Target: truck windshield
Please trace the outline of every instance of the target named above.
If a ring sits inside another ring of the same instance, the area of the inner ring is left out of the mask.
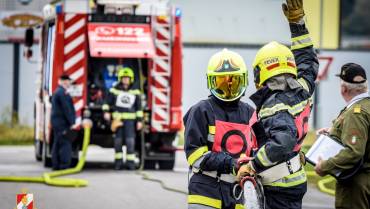
[[[104,98],[110,88],[117,84],[117,70],[121,67],[130,67],[134,72],[135,79],[131,89],[141,89],[142,83],[140,80],[143,76],[146,77],[146,69],[142,69],[144,65],[140,64],[140,59],[135,59],[127,58],[123,59],[111,58],[90,58],[88,74],[88,100],[90,104],[100,105],[103,104]]]

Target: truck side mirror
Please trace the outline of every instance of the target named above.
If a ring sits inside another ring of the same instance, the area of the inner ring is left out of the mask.
[[[27,47],[31,47],[33,46],[34,36],[34,32],[33,28],[27,28],[25,34],[25,46]]]

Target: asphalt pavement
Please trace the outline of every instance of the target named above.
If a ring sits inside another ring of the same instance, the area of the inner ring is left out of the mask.
[[[89,186],[82,188],[65,188],[48,186],[44,184],[26,183],[0,182],[0,209],[12,209],[16,207],[16,194],[26,191],[34,194],[35,207],[38,209],[75,209],[79,208],[98,209],[108,208],[111,209],[119,208],[130,209],[186,209],[186,195],[176,192],[165,190],[158,182],[143,180],[142,175],[134,171],[114,171],[112,162],[114,154],[112,149],[104,149],[90,146],[87,156],[87,163],[82,173],[67,177],[80,178],[85,179],[89,181]],[[41,163],[35,161],[32,146],[0,146],[0,175],[31,176],[37,176],[50,169],[44,168]],[[175,169],[174,171],[143,171],[151,178],[162,180],[167,187],[182,191],[187,191],[187,167],[184,152],[178,152]],[[334,198],[318,191],[314,185],[310,185],[308,192],[304,199],[303,209],[330,209],[334,208]]]

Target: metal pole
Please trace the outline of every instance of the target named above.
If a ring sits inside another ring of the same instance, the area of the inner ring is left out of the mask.
[[[12,124],[14,124],[18,123],[19,119],[18,115],[19,109],[19,72],[20,52],[20,44],[18,43],[14,43],[13,58],[13,89],[12,108]]]

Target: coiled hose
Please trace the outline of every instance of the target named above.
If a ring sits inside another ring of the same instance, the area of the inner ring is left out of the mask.
[[[335,181],[335,178],[334,178],[330,176],[328,177],[326,177],[320,180],[319,180],[317,184],[320,191],[334,196],[335,194],[335,190],[328,188],[326,185]],[[312,176],[310,177],[317,176],[317,174],[313,171],[306,171],[307,176]]]
[[[67,178],[57,178],[57,177],[74,174],[81,172],[83,168],[85,163],[88,146],[90,142],[90,137],[92,124],[91,120],[86,119],[83,121],[84,133],[82,149],[82,154],[80,159],[77,165],[73,168],[66,169],[52,172],[47,172],[42,175],[37,177],[31,176],[0,176],[0,181],[13,182],[23,182],[40,183],[44,183],[51,186],[66,187],[84,187],[88,185],[88,181],[83,179]]]

